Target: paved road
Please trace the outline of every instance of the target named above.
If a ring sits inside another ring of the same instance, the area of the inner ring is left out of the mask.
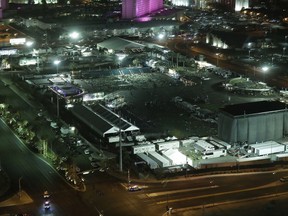
[[[222,176],[213,176],[201,178],[190,177],[182,181],[174,182],[167,179],[159,183],[152,184],[146,183],[143,190],[137,193],[137,198],[148,204],[149,208],[155,208],[159,213],[165,211],[166,206],[173,208],[173,215],[203,215],[202,208],[208,208],[204,211],[211,214],[216,209],[222,208],[222,215],[234,215],[233,213],[243,202],[246,205],[251,205],[255,200],[259,202],[269,203],[269,199],[281,201],[287,200],[287,194],[288,184],[279,182],[279,178],[287,174],[287,171],[275,173],[271,172],[242,175]],[[255,208],[250,210],[250,214],[245,215],[258,215],[260,210]],[[280,215],[279,213],[283,210],[284,205],[279,205],[279,211],[272,215]],[[230,208],[233,203],[234,208]]]

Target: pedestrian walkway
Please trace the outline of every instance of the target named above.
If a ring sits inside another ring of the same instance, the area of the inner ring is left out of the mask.
[[[28,204],[33,202],[32,198],[23,190],[21,192],[14,195],[8,199],[2,202],[0,202],[0,208],[3,207],[19,205]]]

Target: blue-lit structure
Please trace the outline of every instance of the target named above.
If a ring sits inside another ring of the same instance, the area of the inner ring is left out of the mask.
[[[63,83],[59,84],[55,84],[51,86],[48,87],[54,94],[60,98],[65,100],[67,104],[68,103],[80,102],[82,101],[82,97],[84,93],[84,91],[78,87],[70,83]]]

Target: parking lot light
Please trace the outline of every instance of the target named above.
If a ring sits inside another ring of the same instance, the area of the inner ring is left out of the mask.
[[[56,65],[56,71],[58,75],[58,68],[61,61],[59,60],[54,60],[54,64]]]
[[[264,77],[264,81],[265,83],[265,78],[267,71],[268,73],[269,68],[266,66],[264,66],[263,65],[262,70]]]
[[[33,45],[33,41],[27,41],[26,44],[27,47],[31,47]]]
[[[217,68],[219,65],[219,59],[220,53],[216,53],[215,56],[216,54],[217,62]]]
[[[80,34],[77,32],[75,31],[69,34],[69,36],[70,38],[75,39],[79,38]]]

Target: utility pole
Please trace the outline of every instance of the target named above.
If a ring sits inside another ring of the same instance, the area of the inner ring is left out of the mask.
[[[21,185],[21,181],[23,177],[24,176],[21,176],[18,181],[18,185],[19,193],[18,191],[19,200],[21,197],[21,190],[22,192]]]
[[[56,115],[57,113],[57,118],[59,118],[60,114],[59,100],[59,96],[57,92],[56,95],[56,113],[57,111]]]
[[[119,169],[121,173],[123,171],[122,162],[122,138],[121,133],[121,129],[119,126]],[[121,118],[119,114],[119,123],[121,122]],[[120,124],[119,125],[120,127]]]
[[[130,188],[130,181],[131,183],[130,176],[130,170],[128,168],[128,175],[127,173],[128,177],[127,175],[128,183],[128,188]]]

